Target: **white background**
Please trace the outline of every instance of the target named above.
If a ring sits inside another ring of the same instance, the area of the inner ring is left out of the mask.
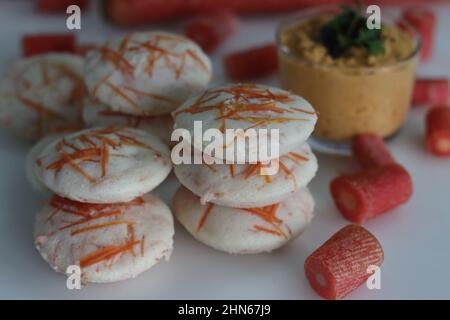
[[[91,285],[80,291],[66,289],[64,276],[56,273],[45,263],[33,246],[32,229],[34,215],[45,200],[32,190],[24,178],[24,158],[29,146],[0,130],[0,298],[106,299],[111,298],[211,299],[220,298],[251,299],[314,299],[319,298],[309,286],[304,275],[303,264],[306,257],[340,228],[347,224],[334,207],[328,189],[329,181],[336,175],[356,168],[356,163],[348,158],[318,155],[320,170],[310,186],[317,203],[315,219],[303,235],[283,248],[270,254],[243,256],[232,256],[211,249],[195,241],[177,223],[174,251],[170,262],[162,262],[135,279],[112,284]],[[415,192],[411,201],[402,207],[366,224],[367,228],[377,236],[384,248],[385,258],[381,273],[382,290],[369,290],[364,286],[349,295],[347,299],[369,299],[450,298],[450,159],[438,159],[424,151],[424,111],[416,109],[412,111],[405,127],[389,146],[398,161],[406,166],[413,176]],[[10,1],[0,2],[0,71],[20,56],[20,38],[24,33],[65,30],[65,17],[35,14],[30,1]],[[285,16],[279,15],[242,18],[240,32],[213,55],[215,70],[214,83],[224,83],[221,61],[223,54],[238,49],[273,41],[275,27]],[[420,67],[419,73],[423,75],[444,75],[450,78],[450,5],[435,7],[439,18],[434,61]],[[82,30],[77,33],[82,42],[99,42],[127,31],[109,26],[96,14],[97,8],[90,8],[89,12],[83,13]],[[168,202],[178,184],[172,175],[157,191]],[[146,28],[177,30],[179,25],[159,25]],[[262,81],[276,84],[275,78]]]

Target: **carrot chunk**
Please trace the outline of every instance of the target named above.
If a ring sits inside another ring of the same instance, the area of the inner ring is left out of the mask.
[[[276,72],[278,66],[276,45],[272,44],[249,49],[231,54],[225,57],[224,62],[225,72],[230,79],[238,81],[251,79],[270,75]]]
[[[340,176],[331,181],[330,186],[331,194],[338,209],[344,217],[350,221],[357,223],[362,223],[379,215],[395,208],[409,200],[413,192],[413,187],[412,180],[408,172],[400,164],[392,164],[367,170],[354,174]]]
[[[352,224],[343,228],[336,233],[306,259],[304,266],[306,276],[312,288],[322,297],[326,299],[341,299],[364,283],[368,279],[371,274],[368,269],[371,265],[381,266],[384,258],[383,250],[380,243],[371,233],[361,226]]]
[[[450,93],[450,89],[449,80],[446,78],[424,78],[420,79],[416,79],[414,88],[412,101],[413,105],[421,105],[428,106],[436,104],[447,104],[449,101]]]
[[[426,141],[428,149],[431,153],[437,156],[450,156],[450,106],[436,106],[431,109],[428,113],[426,119]]]
[[[436,21],[436,16],[432,11],[422,8],[415,7],[417,8],[409,8],[403,12],[402,19],[408,23],[420,34],[422,42],[421,57],[421,61],[426,61],[430,59],[432,55],[433,51],[434,41],[434,36]]]
[[[384,143],[382,139],[378,136],[374,134],[362,134],[355,137],[352,144],[352,149],[353,155],[364,168],[369,168],[382,166],[392,164],[396,162],[393,157]]]
[[[22,37],[23,56],[28,57],[35,55],[54,52],[60,52],[75,53],[76,49],[76,38],[74,34],[63,33],[59,34],[55,33],[56,34],[44,34],[26,35]]]
[[[185,28],[184,33],[187,37],[198,43],[205,52],[211,52],[229,37],[237,30],[238,21],[236,16],[230,12],[226,11],[217,11],[210,14],[196,17],[189,21]]]

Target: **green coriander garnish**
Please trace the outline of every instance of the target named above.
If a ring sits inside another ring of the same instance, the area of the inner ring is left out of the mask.
[[[381,36],[382,30],[380,29],[371,29],[367,28],[367,18],[362,13],[361,7],[357,5],[353,7],[345,5],[341,7],[343,11],[323,26],[319,32],[318,41],[324,45],[333,58],[338,58],[347,52],[353,47],[357,47],[364,48],[369,54],[376,55],[384,53],[384,43]]]

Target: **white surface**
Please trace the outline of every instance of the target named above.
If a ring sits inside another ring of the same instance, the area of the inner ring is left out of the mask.
[[[194,240],[177,223],[173,256],[169,263],[162,262],[136,279],[107,285],[91,285],[80,291],[68,291],[65,285],[66,278],[54,272],[43,260],[33,246],[32,233],[33,218],[44,202],[25,181],[24,156],[29,147],[3,132],[0,136],[0,164],[1,168],[0,197],[0,298],[33,298],[82,299],[132,298],[199,299],[230,298],[317,299],[316,295],[308,284],[303,271],[303,264],[306,257],[340,228],[348,223],[335,209],[328,191],[328,183],[337,174],[351,170],[356,164],[350,159],[319,155],[320,172],[310,185],[317,204],[314,221],[301,237],[274,253],[249,256],[231,256],[211,249]],[[348,299],[433,298],[450,298],[450,159],[437,159],[425,152],[423,144],[423,110],[413,110],[403,131],[389,145],[396,158],[408,168],[413,176],[415,187],[414,198],[404,206],[364,225],[379,238],[385,252],[385,261],[381,270],[382,289],[374,292],[362,287],[349,295]],[[51,17],[34,15],[29,1],[10,1],[0,2],[0,35],[1,43],[0,64],[1,68],[20,55],[19,40],[22,33],[29,32],[64,30],[64,17]],[[215,71],[215,83],[222,83],[221,55],[225,52],[273,40],[274,26],[282,19],[282,16],[245,18],[240,33],[214,55]],[[450,28],[450,6],[440,6],[438,11],[440,15],[435,59],[420,69],[421,74],[450,76],[450,40],[447,33]],[[78,34],[82,41],[98,41],[124,32],[99,23],[100,18],[90,13],[83,18],[83,30]],[[177,187],[172,175],[158,190],[167,201]],[[269,79],[266,83],[273,84],[275,79]]]

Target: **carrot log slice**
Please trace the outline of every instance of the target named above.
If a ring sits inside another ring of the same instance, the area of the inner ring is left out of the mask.
[[[384,258],[383,250],[378,240],[367,230],[361,226],[352,224],[343,228],[336,233],[306,259],[304,266],[306,276],[312,288],[322,297],[326,299],[341,299],[364,283],[370,277],[369,266],[381,266]]]
[[[430,59],[432,55],[433,51],[434,41],[434,35],[436,22],[436,18],[435,14],[431,11],[423,8],[409,8],[403,12],[402,19],[408,23],[420,34],[422,42],[421,57],[421,61],[426,61]]]
[[[270,44],[259,47],[252,48],[227,55],[224,60],[224,66],[227,76],[232,80],[240,81],[252,79],[271,75],[271,74],[275,73],[278,67],[277,54],[277,49],[275,44]]]
[[[209,14],[196,17],[189,21],[185,27],[184,34],[189,38],[197,43],[206,52],[211,52],[215,49],[237,30],[238,21],[236,16],[230,12],[226,11],[217,11]]]
[[[47,53],[57,52],[76,53],[76,38],[74,34],[60,33],[51,34],[39,34],[27,35],[23,36],[22,41],[23,56],[28,57],[35,55]]]
[[[436,106],[429,111],[426,118],[426,141],[428,149],[431,153],[437,156],[450,156],[450,106]]]
[[[392,164],[367,170],[354,174],[340,176],[331,181],[330,188],[333,199],[338,209],[344,217],[350,221],[357,223],[362,223],[379,215],[395,208],[409,200],[413,192],[413,187],[412,180],[408,172],[400,164]]]
[[[352,149],[353,155],[364,168],[370,168],[387,165],[395,163],[395,161],[393,157],[384,143],[382,139],[378,136],[374,134],[362,134],[355,137],[352,144]]]
[[[448,78],[424,78],[422,79],[416,79],[414,88],[412,101],[413,105],[424,105],[426,106],[438,104],[446,104],[449,102],[450,92],[450,86]]]

